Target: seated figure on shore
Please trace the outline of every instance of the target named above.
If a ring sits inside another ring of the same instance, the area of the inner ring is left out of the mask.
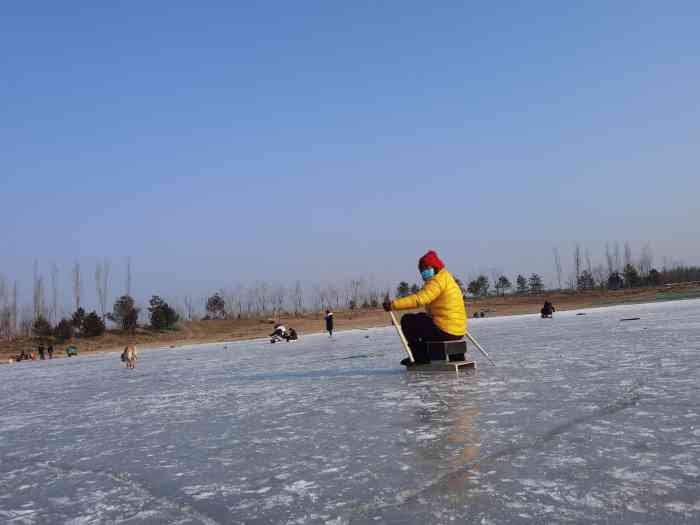
[[[555,310],[554,305],[553,307],[552,303],[547,300],[546,300],[541,310],[541,317],[544,318],[552,318],[552,315]]]
[[[286,327],[282,324],[277,323],[275,326],[274,330],[270,335],[271,339],[270,343],[274,343],[283,339],[286,339],[287,335],[287,331]]]

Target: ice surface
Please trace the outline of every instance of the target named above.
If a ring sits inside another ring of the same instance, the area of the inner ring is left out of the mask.
[[[532,316],[470,320],[470,328],[499,365],[494,369],[477,356],[479,369],[456,376],[452,373],[408,373],[397,363],[404,355],[393,328],[339,332],[333,340],[324,335],[307,336],[293,344],[262,341],[142,351],[135,371],[126,370],[115,353],[0,367],[0,523],[22,524],[159,523],[201,524],[326,523],[492,523],[529,522],[699,523],[700,511],[700,301],[686,301],[559,313],[551,321]],[[639,321],[619,322],[626,317],[641,317]]]

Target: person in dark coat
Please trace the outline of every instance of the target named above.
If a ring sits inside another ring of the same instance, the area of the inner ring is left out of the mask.
[[[326,309],[326,314],[324,318],[326,323],[326,329],[328,332],[330,337],[332,337],[333,333],[334,325],[334,319],[333,314],[330,310]]]
[[[555,310],[554,305],[553,307],[552,303],[547,300],[546,300],[541,310],[541,317],[544,318],[552,318],[552,315]]]
[[[47,351],[50,360],[51,359],[52,359],[54,348],[52,344],[50,343],[48,346]]]
[[[40,360],[45,360],[45,349],[43,343],[39,343],[38,348],[38,352]]]

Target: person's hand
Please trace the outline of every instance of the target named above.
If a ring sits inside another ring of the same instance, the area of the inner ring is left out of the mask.
[[[391,311],[391,303],[390,301],[386,301],[382,303],[383,309],[387,312]]]

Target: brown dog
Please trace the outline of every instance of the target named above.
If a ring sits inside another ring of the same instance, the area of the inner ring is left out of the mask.
[[[137,352],[135,347],[133,344],[129,344],[125,349],[124,352],[126,367],[129,369],[135,369],[135,362],[137,358]]]

